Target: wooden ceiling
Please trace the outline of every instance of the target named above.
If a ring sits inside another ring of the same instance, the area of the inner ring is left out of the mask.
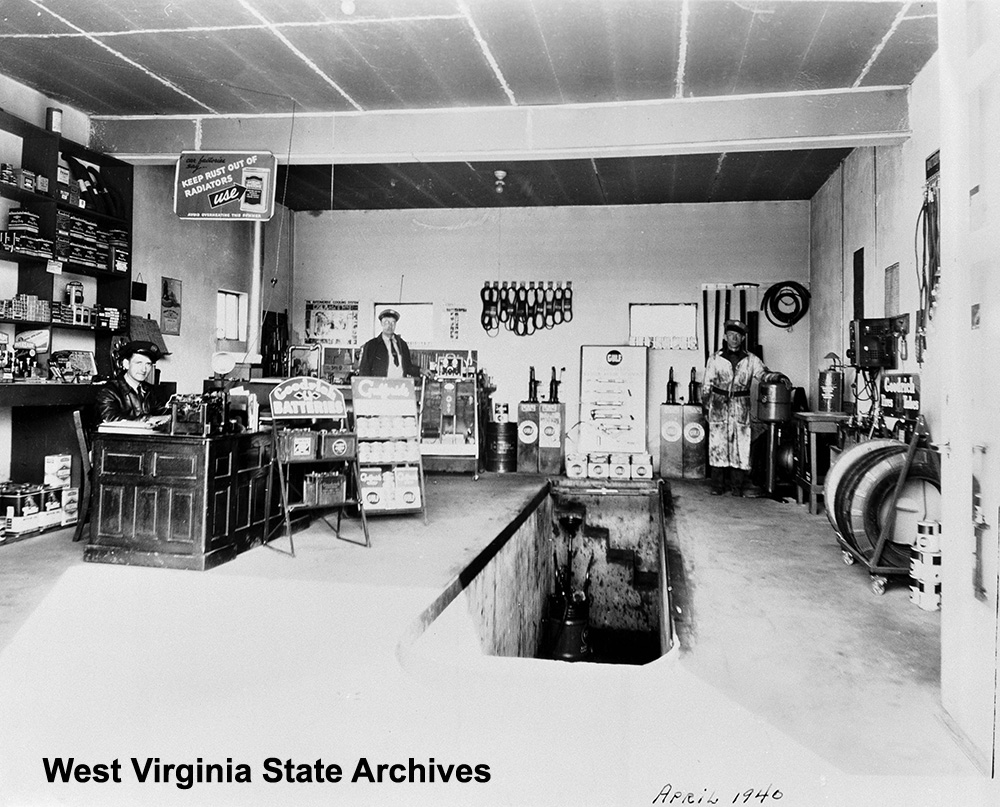
[[[804,0],[268,0],[4,0],[0,5],[0,73],[97,118],[140,116],[249,116],[327,113],[370,115],[384,111],[459,109],[619,103],[909,85],[937,49],[935,3]],[[809,199],[849,151],[840,149],[739,152],[510,162],[412,162],[404,164],[292,165],[278,177],[279,196],[294,210],[630,204]],[[496,170],[506,171],[502,193],[496,193]]]

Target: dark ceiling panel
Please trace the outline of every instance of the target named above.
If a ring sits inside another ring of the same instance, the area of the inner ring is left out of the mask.
[[[294,165],[290,169],[280,166],[277,184],[279,201],[294,210],[347,209],[392,209],[654,204],[773,200],[803,200],[811,198],[849,153],[849,148],[828,150],[681,155],[657,157],[514,162],[501,164],[506,172],[502,194],[496,193],[495,175],[500,163],[454,163],[336,166],[333,172],[332,209],[329,166]],[[289,176],[286,196],[285,173]]]

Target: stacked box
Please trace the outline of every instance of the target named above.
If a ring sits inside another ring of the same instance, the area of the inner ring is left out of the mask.
[[[47,455],[44,459],[44,473],[43,484],[48,488],[60,488],[67,487],[71,484],[72,468],[72,455],[61,454],[59,455]]]

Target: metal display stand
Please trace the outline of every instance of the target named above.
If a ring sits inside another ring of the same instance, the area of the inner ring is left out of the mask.
[[[426,497],[419,428],[420,418],[414,381],[410,378],[355,377],[352,381],[353,408],[358,440],[357,465],[359,469],[358,498],[369,516],[420,513],[427,524]]]
[[[874,594],[879,595],[884,594],[889,576],[910,576],[910,566],[895,566],[883,563],[883,557],[886,547],[895,528],[896,518],[896,508],[914,462],[919,442],[926,436],[925,420],[920,416],[915,425],[904,461],[888,504],[885,520],[881,527],[879,537],[870,555],[849,542],[837,532],[837,539],[842,549],[842,557],[845,564],[852,565],[857,560],[867,568],[871,576],[871,587]]]
[[[276,467],[284,519],[265,538],[264,544],[273,549],[274,531],[283,527],[289,541],[289,554],[295,555],[292,528],[293,514],[337,510],[336,524],[325,514],[319,515],[340,540],[371,547],[365,509],[359,497],[347,498],[348,481],[354,491],[361,491],[361,481],[357,456],[357,434],[348,431],[348,415],[343,393],[321,378],[295,377],[278,384],[270,393],[273,444],[271,474],[268,490],[268,513],[270,508],[274,471]],[[358,506],[364,542],[343,537],[340,529],[345,506]],[[306,473],[306,467],[340,468],[343,473],[332,476]]]

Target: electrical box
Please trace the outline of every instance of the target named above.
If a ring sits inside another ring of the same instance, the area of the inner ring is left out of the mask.
[[[850,324],[850,345],[846,353],[852,367],[863,369],[895,369],[897,360],[896,351],[896,333],[891,318],[853,320]]]

